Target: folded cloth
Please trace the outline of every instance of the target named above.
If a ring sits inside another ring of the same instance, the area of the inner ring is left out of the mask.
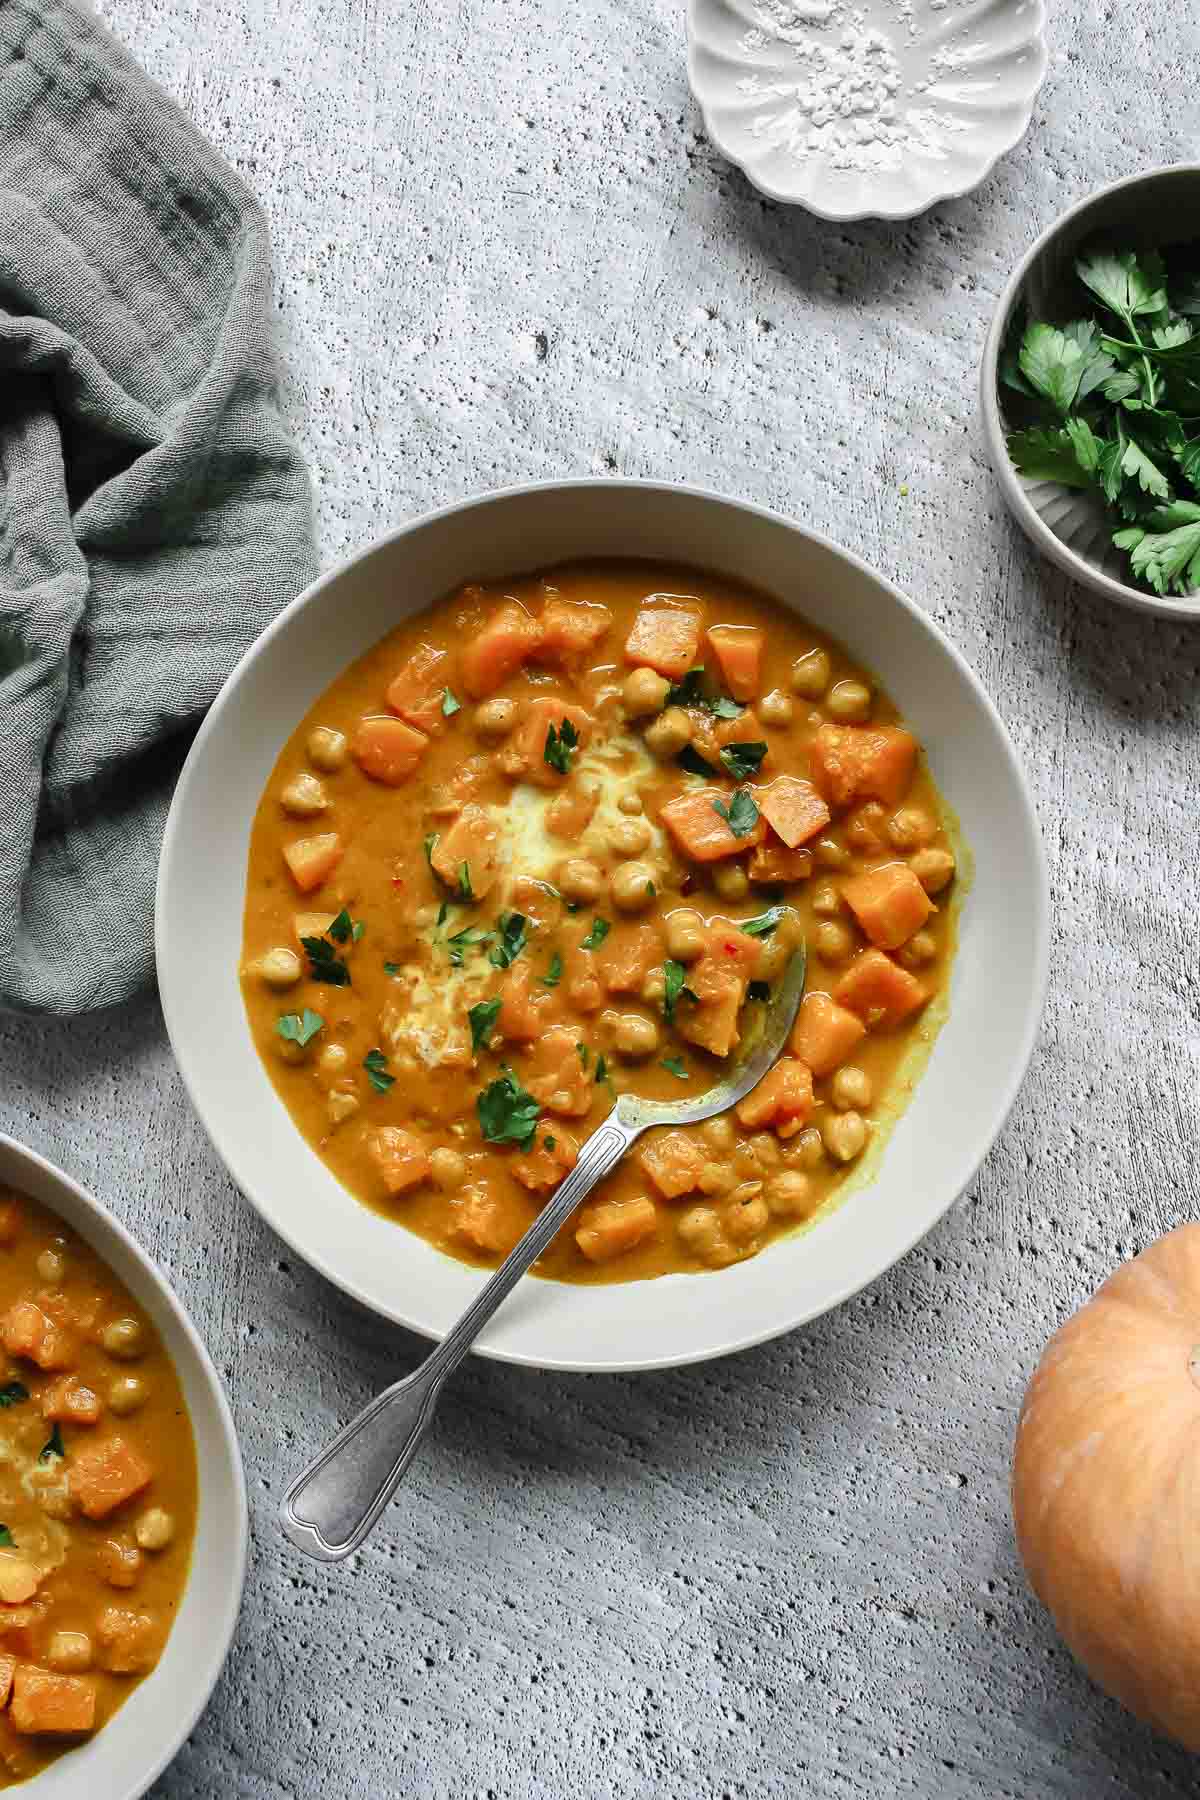
[[[159,844],[174,782],[194,730],[243,648],[316,571],[307,474],[282,420],[270,326],[272,299],[266,223],[241,182],[93,17],[66,0],[0,0],[0,1007],[65,1014],[122,1000],[151,977],[153,894]]]

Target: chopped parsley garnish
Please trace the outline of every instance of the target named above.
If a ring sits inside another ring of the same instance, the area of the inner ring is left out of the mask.
[[[0,1547],[15,1547],[15,1541],[9,1528],[6,1524],[0,1524]]]
[[[738,703],[727,696],[709,697],[702,691],[702,682],[705,672],[705,665],[697,665],[687,671],[681,682],[669,688],[666,700],[666,706],[674,705],[698,707],[721,719],[737,719],[745,709]]]
[[[541,984],[551,988],[555,987],[559,984],[563,971],[563,961],[560,953],[555,950],[546,974],[541,979]]]
[[[432,870],[432,854],[438,840],[439,833],[432,833],[424,837],[423,844],[424,852],[427,862]]]
[[[29,1399],[29,1391],[21,1381],[13,1380],[0,1387],[0,1408],[6,1409],[11,1406]]]
[[[660,1065],[678,1079],[686,1081],[691,1078],[681,1056],[663,1058]]]
[[[576,914],[581,908],[583,903],[577,900],[570,900],[566,902],[566,909],[569,914]]]
[[[598,915],[593,921],[590,931],[580,944],[581,949],[591,951],[598,949],[612,929],[610,923]]]
[[[499,969],[507,969],[526,946],[528,921],[524,915],[514,911],[500,916],[497,922],[499,927],[499,938],[488,955],[490,962]]]
[[[555,1148],[556,1142],[555,1138],[548,1134],[543,1140],[543,1146],[547,1151],[551,1151]]]
[[[737,922],[737,929],[748,936],[765,939],[773,933],[785,915],[788,909],[780,904],[770,908],[764,913],[748,920]]]
[[[738,838],[747,837],[754,829],[759,819],[759,808],[746,788],[737,788],[734,793],[728,806],[720,800],[712,801],[713,809],[728,825],[733,835]]]
[[[387,975],[393,977],[400,973],[401,965],[395,962],[385,961],[383,965],[384,970]]]
[[[375,1091],[382,1094],[387,1092],[394,1083],[395,1079],[388,1071],[388,1059],[380,1049],[375,1048],[368,1052],[363,1064],[371,1084]]]
[[[681,996],[697,1004],[699,998],[686,984],[686,970],[683,964],[674,960],[668,960],[663,964],[664,982],[663,1011],[665,1020],[669,1023],[673,1021],[676,1005]]]
[[[304,1048],[323,1027],[325,1022],[320,1014],[306,1008],[302,1014],[282,1014],[277,1021],[276,1030],[281,1039],[294,1042]],[[10,1390],[0,1390],[0,1406],[12,1403],[3,1399],[3,1393]],[[12,1383],[9,1388],[20,1388],[20,1383]],[[26,1398],[26,1394],[22,1392],[16,1398]]]
[[[334,986],[351,986],[351,975],[348,967],[326,935],[301,937],[300,941],[309,961],[311,978],[319,983]],[[351,927],[348,915],[338,915],[346,918],[346,936],[349,936]],[[335,920],[329,929],[331,933],[340,920]]]
[[[446,900],[442,900],[438,912],[436,920],[436,924],[439,929],[445,922],[448,916],[451,903]]]
[[[365,932],[365,921],[361,920],[354,921],[352,932],[352,939],[357,944],[362,938]]]
[[[645,885],[647,894],[650,898],[654,898],[656,894],[656,890],[655,885],[652,880],[647,880]]]
[[[570,757],[579,746],[579,737],[575,727],[569,718],[564,717],[558,730],[552,722],[548,727],[544,750],[544,761],[558,772],[565,774],[569,771]]]
[[[749,982],[747,997],[750,1002],[770,1002],[770,988],[767,982],[759,980]]]
[[[43,1462],[54,1456],[61,1458],[65,1457],[65,1448],[61,1433],[60,1425],[56,1422],[50,1437],[39,1453],[38,1462]]]
[[[458,878],[458,891],[461,899],[468,902],[473,902],[475,897],[472,887],[469,862],[465,860],[459,865]]]
[[[720,754],[722,763],[734,781],[744,781],[750,776],[758,773],[767,751],[766,741],[748,741],[728,744],[722,748]]]
[[[461,710],[461,704],[449,688],[444,688],[442,693],[441,708],[443,716],[447,718],[451,717]]]
[[[606,1057],[602,1054],[597,1059],[594,1081],[597,1084],[606,1083],[609,1079]]]
[[[590,1051],[588,1046],[582,1042],[578,1042],[576,1046],[577,1051],[580,1057],[582,1067],[586,1070],[588,1068],[590,1059]]]
[[[488,1046],[503,1002],[499,996],[494,999],[477,1003],[468,1010],[468,1020],[470,1025],[473,1053],[477,1054]]]
[[[493,934],[478,927],[467,927],[447,939],[451,965],[455,967],[462,967],[464,949],[480,947],[492,941]]]
[[[535,1134],[541,1105],[524,1089],[511,1069],[505,1068],[503,1073],[477,1096],[476,1107],[483,1136],[487,1141],[497,1143],[511,1142],[527,1150]]]
[[[338,944],[344,944],[351,940],[353,929],[353,923],[347,910],[343,908],[334,918],[326,929],[325,935]]]
[[[713,767],[699,752],[694,745],[689,744],[679,754],[676,760],[681,768],[688,772],[710,780],[715,771]]]

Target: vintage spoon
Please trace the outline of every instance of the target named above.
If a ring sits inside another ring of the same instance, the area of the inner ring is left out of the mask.
[[[454,1327],[418,1368],[371,1401],[289,1487],[279,1513],[285,1534],[297,1548],[321,1562],[340,1562],[363,1543],[405,1474],[432,1414],[443,1382],[459,1364],[488,1320],[582,1201],[649,1126],[697,1124],[729,1109],[745,1096],[771,1068],[787,1042],[804,988],[806,959],[803,948],[792,957],[760,1025],[725,1079],[699,1096],[665,1104],[624,1093],[602,1125],[585,1141],[576,1163],[532,1225],[482,1289]]]

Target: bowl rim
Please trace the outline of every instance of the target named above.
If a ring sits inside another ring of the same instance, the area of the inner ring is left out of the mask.
[[[132,1788],[111,1791],[107,1800],[139,1800],[172,1762],[194,1730],[211,1699],[230,1652],[243,1601],[249,1554],[248,1496],[241,1453],[231,1410],[215,1365],[184,1304],[147,1252],[114,1213],[64,1169],[8,1132],[0,1131],[0,1155],[31,1168],[53,1189],[65,1190],[91,1220],[96,1221],[101,1239],[107,1233],[116,1238],[185,1339],[213,1405],[233,1494],[236,1523],[233,1539],[223,1542],[228,1554],[229,1579],[219,1603],[218,1627],[207,1655],[198,1655],[191,1664],[201,1672],[190,1699],[178,1701],[179,1713],[166,1742]],[[203,1508],[203,1469],[197,1454],[198,1487]],[[103,1743],[103,1728],[81,1747]],[[197,1572],[190,1564],[184,1591],[185,1595]],[[92,1249],[105,1261],[103,1250],[81,1232]],[[136,1707],[139,1694],[131,1694],[124,1706]],[[69,1763],[59,1762],[52,1769],[69,1769]],[[44,1203],[49,1211],[57,1210],[52,1200]],[[37,1776],[29,1791],[36,1791]]]
[[[925,610],[861,558],[818,531],[756,502],[728,497],[698,486],[646,478],[591,476],[535,481],[475,494],[426,511],[348,553],[285,607],[243,654],[209,710],[185,760],[164,832],[156,892],[155,947],[163,1012],[181,1080],[207,1136],[235,1184],[273,1231],[309,1266],[371,1311],[434,1342],[438,1333],[399,1307],[386,1307],[304,1242],[283,1208],[267,1209],[241,1174],[243,1160],[237,1140],[210,1111],[193,1084],[186,1050],[185,1007],[176,1012],[166,939],[167,892],[183,819],[190,776],[246,671],[289,626],[292,619],[356,565],[418,530],[493,503],[582,489],[629,489],[651,494],[682,495],[731,513],[753,515],[811,542],[877,584],[934,639],[940,651],[950,659],[989,722],[1007,765],[1031,853],[1035,887],[1030,899],[1032,980],[1018,1050],[988,1127],[955,1192],[936,1216],[905,1235],[898,1251],[882,1267],[869,1267],[843,1282],[817,1305],[787,1320],[736,1332],[708,1347],[674,1350],[650,1357],[615,1357],[602,1363],[568,1355],[550,1355],[483,1342],[473,1346],[473,1353],[518,1366],[564,1372],[630,1373],[677,1367],[716,1359],[781,1336],[840,1306],[902,1259],[963,1196],[1005,1126],[1029,1068],[1043,1016],[1049,977],[1049,881],[1045,850],[1029,780],[998,710],[963,654]]]
[[[1038,235],[1012,271],[999,298],[986,336],[980,374],[980,401],[987,451],[1010,511],[1036,548],[1070,577],[1093,592],[1131,610],[1178,621],[1200,620],[1200,596],[1172,601],[1118,581],[1094,567],[1055,535],[1028,500],[1006,449],[998,366],[1008,323],[1030,269],[1063,230],[1090,209],[1121,192],[1171,176],[1188,175],[1200,177],[1200,161],[1165,164],[1116,180],[1078,199]]]
[[[1049,52],[1046,35],[1047,15],[1045,0],[1028,0],[1034,15],[1029,42],[1037,48],[1039,65],[1033,86],[1022,108],[1021,123],[1010,140],[1000,145],[982,168],[962,182],[935,190],[918,203],[893,206],[874,205],[845,208],[822,206],[816,200],[779,187],[759,175],[731,149],[716,125],[704,95],[704,84],[697,79],[695,60],[697,37],[694,16],[700,0],[687,0],[685,19],[687,46],[686,69],[690,92],[700,112],[706,134],[721,156],[741,172],[756,190],[777,203],[798,206],[829,223],[855,223],[877,219],[886,222],[902,222],[919,217],[932,208],[966,196],[987,181],[1003,158],[1011,153],[1030,131],[1034,110],[1049,71]]]

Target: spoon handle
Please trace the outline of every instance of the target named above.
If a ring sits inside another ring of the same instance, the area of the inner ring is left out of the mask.
[[[575,1165],[520,1241],[476,1296],[454,1327],[416,1370],[372,1400],[290,1486],[282,1502],[280,1516],[284,1532],[296,1547],[320,1562],[340,1562],[363,1543],[402,1480],[433,1413],[442,1384],[466,1354],[477,1336],[514,1286],[549,1245],[580,1202],[622,1157],[644,1127],[622,1123],[615,1110],[586,1142]]]

